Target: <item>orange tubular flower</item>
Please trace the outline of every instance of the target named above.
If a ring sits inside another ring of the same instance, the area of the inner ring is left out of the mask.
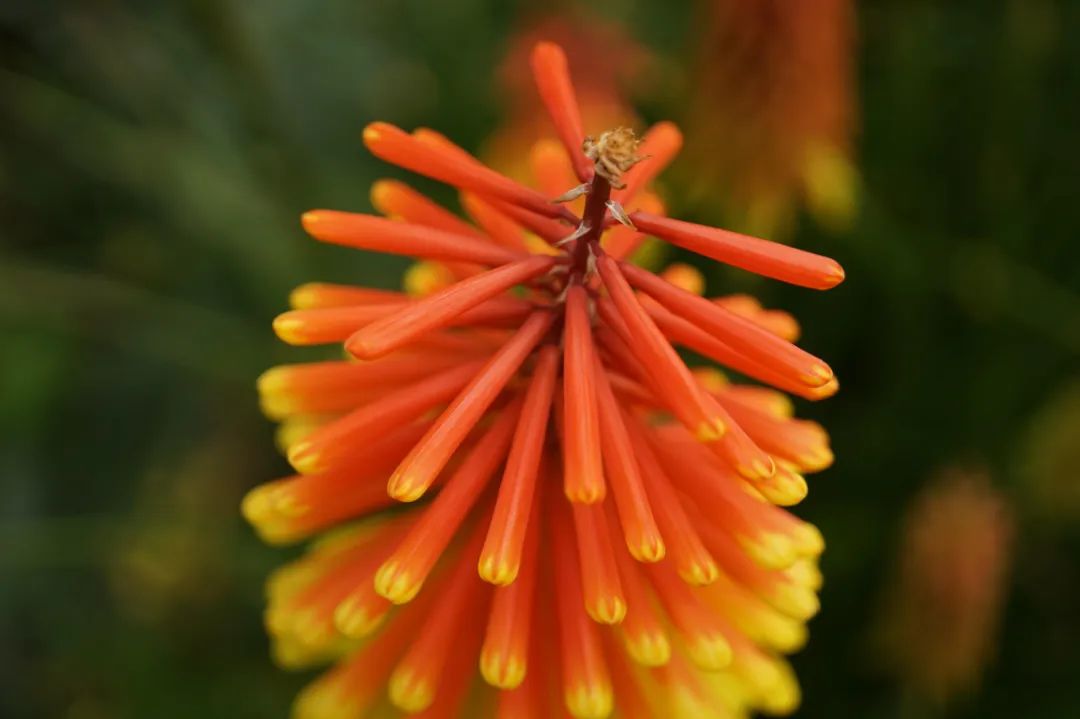
[[[906,689],[931,705],[946,706],[977,689],[996,652],[997,637],[1009,589],[1015,528],[1014,509],[1007,496],[993,486],[989,475],[984,469],[956,466],[945,469],[913,500],[904,517],[898,561],[881,614],[877,637],[882,660]]]
[[[853,155],[855,129],[854,0],[816,0],[812,2],[790,2],[786,0],[701,0],[698,4],[698,51],[686,124],[688,153],[686,168],[697,198],[715,208],[719,201],[728,224],[773,237],[789,233],[799,209],[804,206],[822,225],[838,231],[849,227],[857,209],[859,178]]]
[[[802,645],[806,622],[818,608],[820,533],[783,509],[806,495],[805,473],[822,470],[832,461],[826,433],[815,423],[793,419],[787,396],[769,387],[731,384],[718,369],[688,369],[674,346],[687,347],[769,385],[815,400],[834,393],[838,385],[828,365],[792,344],[799,331],[794,319],[743,296],[705,299],[700,273],[682,264],[656,276],[623,259],[646,233],[740,268],[810,288],[829,289],[844,279],[840,266],[830,259],[742,235],[665,218],[647,186],[679,149],[679,130],[664,122],[645,135],[649,158],[626,128],[585,138],[565,57],[557,45],[539,44],[531,62],[543,100],[565,148],[544,144],[533,155],[542,190],[531,189],[492,170],[432,130],[409,133],[379,122],[367,128],[363,140],[378,157],[459,188],[475,227],[398,182],[378,182],[372,202],[387,218],[318,209],[303,215],[303,227],[318,240],[418,258],[404,294],[328,284],[304,284],[273,326],[290,344],[343,344],[350,359],[273,367],[258,381],[263,408],[283,425],[280,439],[296,474],[253,489],[242,510],[265,540],[283,544],[325,535],[270,581],[267,622],[278,661],[289,667],[336,661],[336,666],[304,690],[295,709],[300,719],[332,719],[407,714],[448,717],[726,717],[793,710],[799,688],[781,655]]]

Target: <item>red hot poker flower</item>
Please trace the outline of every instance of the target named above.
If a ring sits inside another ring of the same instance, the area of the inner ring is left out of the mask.
[[[542,99],[566,148],[533,152],[534,169],[550,191],[554,178],[567,178],[561,199],[584,198],[582,214],[490,169],[438,133],[373,124],[363,134],[369,150],[384,159],[460,189],[473,226],[398,182],[377,182],[372,202],[390,218],[324,210],[304,214],[303,227],[320,241],[417,258],[404,294],[329,284],[305,284],[292,295],[294,309],[275,320],[274,329],[289,344],[343,343],[351,359],[276,367],[258,381],[263,407],[282,427],[280,439],[297,474],[255,488],[244,501],[244,513],[266,540],[285,544],[324,534],[303,558],[276,573],[270,583],[267,622],[278,661],[287,666],[337,662],[299,696],[296,714],[303,719],[363,717],[387,708],[426,717],[701,717],[789,711],[798,702],[798,687],[781,654],[798,649],[817,606],[819,532],[783,509],[806,496],[805,474],[823,469],[832,461],[826,433],[815,423],[793,419],[787,397],[766,386],[731,384],[718,369],[688,369],[674,347],[689,348],[760,382],[815,400],[838,388],[829,365],[793,345],[799,327],[787,313],[767,310],[746,296],[705,299],[700,273],[680,264],[658,276],[624,261],[646,234],[744,269],[811,288],[828,289],[844,279],[840,265],[828,258],[738,234],[666,218],[647,186],[679,148],[679,130],[665,122],[648,131],[642,147],[628,129],[584,138],[564,55],[557,46],[540,44],[532,61]],[[478,672],[494,696],[469,690]]]

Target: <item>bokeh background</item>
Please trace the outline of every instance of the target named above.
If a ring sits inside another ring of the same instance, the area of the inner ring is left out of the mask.
[[[359,131],[373,119],[434,127],[511,170],[515,138],[536,131],[512,61],[528,38],[551,34],[567,43],[583,83],[597,82],[596,110],[644,122],[672,117],[686,128],[688,151],[660,188],[675,215],[752,230],[839,258],[849,279],[833,293],[814,293],[708,267],[711,292],[749,291],[801,318],[806,348],[830,361],[843,383],[836,398],[798,410],[830,428],[838,461],[815,478],[800,513],[820,525],[828,539],[823,604],[808,647],[794,659],[806,693],[799,717],[1071,717],[1080,713],[1080,188],[1080,3],[1069,0],[818,0],[802,2],[607,0],[598,3],[386,0],[175,0],[171,2],[3,0],[0,11],[0,717],[80,719],[286,716],[291,696],[306,679],[273,668],[261,626],[262,578],[291,552],[263,547],[239,518],[238,503],[247,489],[286,470],[256,405],[253,378],[270,365],[307,356],[279,346],[269,328],[292,286],[313,279],[396,286],[403,262],[315,245],[302,235],[297,216],[313,206],[369,211],[368,185],[391,172],[363,151]],[[419,182],[446,203],[455,201],[443,188]]]

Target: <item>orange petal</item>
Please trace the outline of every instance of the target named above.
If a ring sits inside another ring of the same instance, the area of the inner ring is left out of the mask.
[[[527,357],[551,326],[554,317],[548,312],[537,312],[530,317],[513,337],[488,362],[454,400],[391,475],[387,484],[388,494],[401,501],[414,501],[422,496],[484,414],[488,410]]]
[[[337,342],[358,328],[389,315],[407,306],[407,302],[395,302],[388,304],[370,304],[366,305],[327,307],[314,309],[292,310],[278,315],[273,322],[273,330],[282,341],[295,346],[302,346]]]
[[[532,506],[529,518],[521,523],[527,525],[527,537],[524,543],[523,568],[519,576],[512,582],[495,590],[480,660],[481,674],[488,683],[501,689],[512,689],[520,685],[526,676],[530,646],[530,637],[535,590],[537,582],[540,527],[540,512],[538,503]],[[483,553],[479,562],[483,565]]]
[[[405,426],[382,439],[365,446],[363,459],[355,465],[317,474],[297,475],[267,483],[253,489],[243,498],[242,509],[244,515],[266,541],[277,543],[293,542],[307,537],[343,520],[357,517],[393,505],[385,490],[385,474],[394,467],[425,431],[429,423],[422,422]]]
[[[379,180],[372,185],[370,195],[372,204],[380,213],[389,217],[399,218],[409,223],[421,225],[454,234],[468,236],[483,240],[489,239],[476,228],[404,183],[396,180]]]
[[[583,597],[586,609],[594,620],[603,624],[617,624],[622,621],[626,611],[626,600],[623,594],[614,556],[614,551],[603,507],[595,504],[590,505],[575,503],[572,507],[579,558],[582,573]]]
[[[484,231],[495,243],[518,252],[527,252],[524,232],[518,224],[502,213],[491,204],[474,194],[468,193],[461,193],[461,202],[466,212]]]
[[[650,213],[637,211],[631,214],[631,220],[640,231],[654,235],[685,249],[754,273],[797,285],[817,289],[830,289],[844,280],[844,271],[835,260],[777,243],[724,230],[658,216]]]
[[[371,251],[436,260],[468,262],[492,266],[504,264],[521,258],[522,254],[472,235],[458,234],[410,223],[396,221],[372,215],[326,210],[314,210],[304,213],[302,219],[304,229],[313,237],[321,241]]]
[[[737,395],[721,392],[716,396],[733,417],[762,448],[774,455],[793,463],[801,469],[808,472],[819,471],[829,466],[833,458],[824,429],[816,423],[803,420],[781,419],[761,411],[739,400]]]
[[[559,197],[579,183],[565,149],[558,142],[542,139],[533,144],[530,153],[530,165],[537,187],[547,196],[553,198]],[[567,204],[579,214],[583,209],[584,201],[580,198]]]
[[[421,626],[414,626],[414,641],[395,667],[389,681],[389,695],[392,703],[405,712],[416,714],[434,705],[437,698],[442,701],[468,685],[468,677],[474,669],[481,636],[476,626],[483,620],[490,598],[489,586],[481,582],[472,571],[482,535],[475,531],[440,590],[438,599]],[[463,664],[467,669],[461,677],[453,668]]]
[[[327,706],[347,716],[364,716],[385,696],[386,682],[397,659],[415,633],[414,617],[401,616],[382,631],[360,651],[354,653],[303,689],[297,698],[294,710],[295,716],[316,716],[325,715]]]
[[[831,382],[817,388],[813,388],[755,362],[735,351],[728,345],[686,320],[672,313],[655,302],[645,302],[644,306],[649,316],[670,340],[749,377],[804,398],[814,400],[829,396],[836,391],[837,383]]]
[[[499,198],[546,217],[572,219],[565,208],[551,204],[540,194],[484,166],[459,148],[420,137],[415,137],[388,123],[377,122],[366,126],[363,135],[364,141],[369,150],[379,158],[417,173],[464,189]]]
[[[820,605],[813,589],[797,584],[786,572],[764,567],[746,552],[733,537],[715,527],[703,528],[703,535],[726,575],[751,591],[777,610],[795,619],[807,620],[816,613]]]
[[[364,455],[369,444],[414,421],[433,408],[450,400],[467,384],[482,366],[482,361],[474,361],[436,374],[401,391],[365,405],[318,429],[304,439],[291,446],[288,454],[290,463],[299,471],[306,474],[325,470],[335,466],[340,466]]]
[[[615,555],[623,590],[627,603],[626,615],[619,627],[627,653],[638,663],[647,666],[659,666],[667,663],[671,655],[671,643],[664,626],[665,619],[657,607],[647,579],[639,566],[626,552],[616,551]]]
[[[583,183],[593,176],[592,162],[585,157],[582,148],[584,133],[579,109],[569,72],[566,56],[559,46],[549,42],[541,42],[534,47],[531,57],[531,66],[540,97],[570,158],[576,175]]]
[[[691,501],[681,506],[685,509],[693,504],[710,507],[710,524],[722,525],[728,533],[755,537],[762,529],[757,522],[760,512],[766,506],[743,489],[743,480],[684,429],[673,425],[656,428],[642,435],[674,488],[688,497]],[[667,528],[661,524],[662,531]]]
[[[690,658],[699,668],[709,671],[719,671],[728,666],[732,658],[731,646],[725,634],[726,624],[695,593],[692,588],[681,580],[670,565],[663,563],[645,565],[655,588]]]
[[[614,690],[616,715],[621,719],[650,719],[663,714],[664,709],[649,701],[649,693],[643,688],[642,674],[631,665],[624,651],[609,637],[605,649]]]
[[[601,454],[599,420],[596,401],[595,352],[591,335],[586,293],[583,287],[575,284],[567,293],[565,309],[563,394],[565,430],[562,437],[564,445],[564,478],[566,495],[571,501],[590,503],[602,501],[605,495],[605,487]]]
[[[332,642],[337,633],[334,623],[335,609],[357,586],[370,585],[373,572],[380,561],[400,538],[402,526],[397,524],[352,541],[350,546],[327,557],[309,555],[301,560],[317,573],[311,580],[291,593],[279,588],[271,593],[266,618],[268,629],[277,640],[293,639],[310,646]],[[371,621],[376,622],[389,611],[389,603],[373,608],[380,616],[373,616]]]
[[[389,304],[407,301],[407,297],[400,292],[347,285],[313,282],[298,286],[290,293],[289,304],[292,309],[309,309],[361,305],[372,305]]]
[[[684,510],[682,503],[663,467],[652,450],[645,435],[649,430],[636,419],[627,415],[626,425],[631,434],[635,455],[646,483],[649,498],[668,551],[670,562],[685,582],[700,586],[714,582],[718,575],[718,568],[714,559],[706,549]]]
[[[756,444],[736,421],[727,413],[726,409],[710,395],[709,399],[715,406],[717,411],[723,413],[729,431],[720,440],[706,444],[709,449],[723,459],[741,476],[753,480],[760,480],[773,477],[776,471],[776,464],[770,455]]]
[[[712,302],[729,310],[756,324],[766,330],[789,342],[795,343],[800,335],[801,329],[796,319],[788,313],[780,310],[765,310],[752,298],[747,295],[736,294],[716,298],[712,298]]]
[[[626,339],[631,349],[661,390],[661,394],[681,421],[702,440],[718,439],[727,430],[722,417],[714,413],[690,372],[660,331],[642,308],[615,261],[602,255],[596,264],[620,319],[630,334]],[[605,303],[600,303],[601,315],[605,321],[612,319]]]
[[[429,332],[449,325],[462,314],[522,283],[549,271],[557,263],[553,257],[533,256],[469,278],[419,300],[400,310],[368,325],[351,336],[346,343],[346,350],[360,359],[374,359],[405,345]]]
[[[479,574],[486,581],[499,585],[511,584],[517,576],[522,559],[521,555],[535,494],[560,358],[558,349],[552,345],[547,345],[540,350],[535,369],[526,394],[521,416],[502,478],[479,565]]]
[[[622,273],[630,283],[646,293],[674,314],[683,318],[720,340],[742,355],[776,372],[790,377],[812,388],[821,387],[833,378],[832,370],[821,360],[735,313],[702,297],[682,289],[647,271],[624,262],[621,266]]]
[[[432,374],[464,363],[462,357],[451,354],[440,355],[410,355],[390,357],[374,362],[359,363],[346,361],[332,361],[285,365],[272,368],[261,375],[257,382],[261,405],[268,416],[277,419],[298,414],[321,414],[341,412],[352,409],[364,402],[395,391],[403,385],[420,380]]]
[[[602,719],[610,714],[613,706],[613,692],[603,650],[600,628],[587,614],[582,602],[583,590],[573,535],[574,530],[569,517],[570,509],[564,506],[556,510],[552,536],[555,565],[554,597],[559,623],[560,651],[563,676],[562,688],[566,708],[577,719]]]
[[[381,566],[375,576],[375,588],[379,594],[398,604],[408,602],[417,594],[441,555],[484,488],[505,457],[520,410],[520,401],[516,401],[500,412],[495,422],[469,452],[456,472],[448,479],[444,488],[426,508],[400,544]]]
[[[604,368],[597,359],[596,384],[600,422],[603,463],[616,505],[623,538],[631,554],[639,561],[659,562],[665,556],[665,546],[653,514],[633,449],[632,441],[624,424],[619,406]]]

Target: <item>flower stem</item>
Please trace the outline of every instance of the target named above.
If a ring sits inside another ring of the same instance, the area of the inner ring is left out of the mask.
[[[605,215],[607,210],[606,204],[610,197],[611,183],[597,172],[590,181],[589,189],[586,196],[586,202],[581,222],[582,234],[574,243],[570,254],[571,258],[569,277],[570,283],[583,283],[592,267],[590,259],[596,255],[604,228]]]

